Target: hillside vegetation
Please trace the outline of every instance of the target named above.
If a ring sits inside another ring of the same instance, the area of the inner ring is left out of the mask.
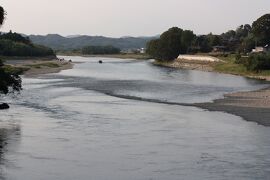
[[[21,35],[17,33],[9,32],[10,33],[2,34],[0,36],[0,56],[19,56],[17,57],[24,56],[33,56],[37,57],[48,56],[55,56],[55,55],[54,51],[50,48],[41,45],[37,45],[31,42],[31,41],[28,37],[24,37]]]
[[[80,49],[87,46],[113,46],[122,50],[129,49],[134,49],[141,48],[145,47],[147,42],[150,40],[154,39],[154,37],[140,37],[136,38],[134,37],[112,38],[100,36],[86,36],[68,37],[64,37],[57,34],[50,34],[45,36],[35,35],[30,35],[29,37],[32,42],[38,44],[42,45],[47,46],[54,49],[55,50],[69,50]]]

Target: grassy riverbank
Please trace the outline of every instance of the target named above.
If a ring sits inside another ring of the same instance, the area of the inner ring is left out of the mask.
[[[217,72],[226,74],[230,74],[244,76],[246,77],[258,79],[270,81],[270,70],[264,70],[257,72],[247,70],[247,69],[243,64],[239,64],[235,63],[235,55],[229,55],[226,57],[218,56],[217,58],[221,60],[218,62],[199,61],[195,61],[182,59],[177,59],[173,61],[155,61],[154,64],[156,65],[175,68],[184,69],[196,70],[212,72]],[[206,55],[201,55],[202,57]]]
[[[213,66],[213,70],[217,72],[229,74],[238,75],[252,78],[261,79],[267,80],[270,81],[270,70],[264,70],[257,72],[247,70],[247,69],[243,64],[239,64],[235,63],[235,55],[230,55],[227,57],[217,57],[222,60],[224,61],[222,62],[217,63]]]

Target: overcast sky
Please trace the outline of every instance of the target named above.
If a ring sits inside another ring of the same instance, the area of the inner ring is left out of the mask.
[[[113,37],[128,36],[151,36],[159,34],[164,31],[173,26],[177,26],[186,29],[192,30],[197,34],[205,34],[211,32],[219,34],[230,29],[234,29],[241,24],[251,23],[263,14],[270,13],[270,0],[0,0],[0,5],[4,7],[8,14],[6,21],[0,31],[7,31],[11,30],[22,33],[29,34],[43,34],[57,33],[63,35],[83,34],[88,35],[101,35]]]

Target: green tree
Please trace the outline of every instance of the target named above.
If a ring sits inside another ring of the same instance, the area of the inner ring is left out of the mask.
[[[159,39],[153,40],[147,43],[147,47],[146,51],[149,55],[158,60],[173,60],[178,57],[179,54],[183,54],[187,53],[188,48],[190,48],[194,39],[195,39],[195,36],[192,31],[188,31],[188,30],[184,31],[178,27],[175,27],[171,28],[162,34]]]
[[[0,59],[0,93],[2,93],[7,94],[11,87],[11,90],[18,91],[21,89],[21,79],[18,74],[10,72],[7,71],[4,67],[4,65],[2,61]],[[5,13],[4,9],[0,6],[0,27],[3,23]]]
[[[178,57],[179,54],[181,53],[185,53],[183,49],[181,49],[182,45],[182,36],[183,30],[179,28],[175,27],[171,28],[162,34],[160,38],[159,44],[161,53],[160,54],[160,60],[173,60]]]
[[[183,52],[187,53],[191,50],[192,44],[193,44],[196,37],[196,35],[192,32],[194,31],[186,30],[182,32],[182,36],[181,40],[182,50]]]
[[[209,38],[205,35],[200,35],[201,36],[197,36],[195,39],[193,48],[193,52],[200,52],[207,53],[211,51],[212,49],[211,44],[210,46]]]
[[[160,46],[160,42],[159,44],[160,39],[156,39],[149,41],[146,46],[146,53],[152,56],[153,58],[157,59],[159,59],[157,58],[161,56],[159,54],[161,49]]]
[[[209,44],[211,47],[211,49],[214,45],[215,46],[221,45],[221,41],[220,36],[216,35],[214,35],[211,33],[207,35],[207,39],[209,43]]]
[[[265,45],[270,43],[270,14],[265,14],[254,22],[253,21],[252,27],[252,31],[254,34],[256,39],[260,45]]]
[[[242,40],[240,45],[238,47],[238,52],[247,53],[251,52],[254,47],[255,47],[255,42],[256,44],[254,36],[251,32],[249,35]]]
[[[235,36],[237,39],[242,40],[248,36],[251,32],[252,28],[249,24],[244,24],[246,25],[242,25],[237,28],[235,32],[236,32]]]
[[[5,17],[5,12],[2,6],[0,6],[0,27],[2,25]]]

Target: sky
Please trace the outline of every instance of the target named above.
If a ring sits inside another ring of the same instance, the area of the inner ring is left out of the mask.
[[[34,34],[44,35],[49,34],[60,34],[64,36],[71,35],[99,35],[111,37],[134,36],[152,36],[160,34],[169,28],[175,26],[185,29],[193,30],[197,34],[207,34],[211,32],[215,34],[220,34],[228,30],[235,29],[242,24],[250,24],[258,18],[263,15],[270,12],[270,0],[0,0],[0,4],[7,12],[7,18],[4,25],[1,27],[1,31],[11,31],[27,34],[27,35]]]

